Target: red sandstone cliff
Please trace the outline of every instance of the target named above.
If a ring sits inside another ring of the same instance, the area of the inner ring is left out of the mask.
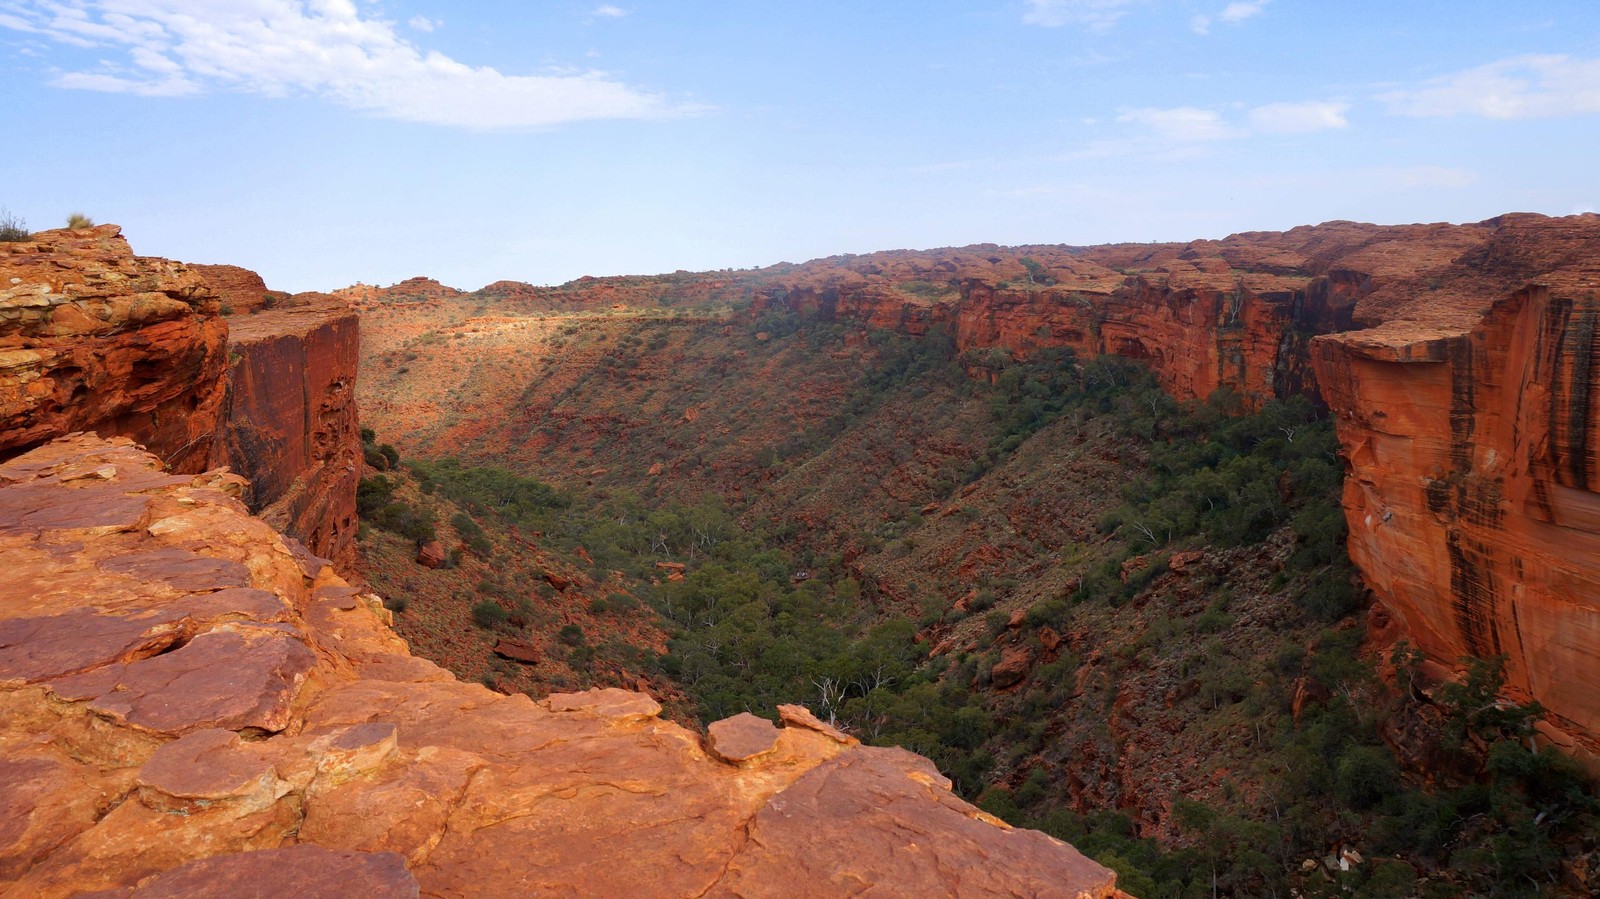
[[[1517,697],[1538,699],[1551,713],[1546,732],[1595,766],[1600,763],[1600,478],[1595,466],[1600,444],[1600,356],[1596,352],[1597,293],[1600,289],[1600,216],[1554,220],[1518,215],[1495,220],[1490,239],[1429,281],[1432,289],[1400,297],[1373,315],[1386,320],[1375,328],[1316,338],[1312,345],[1314,365],[1337,424],[1350,472],[1345,489],[1351,553],[1377,597],[1396,615],[1404,637],[1446,666],[1463,656],[1506,655],[1508,687]]]
[[[248,478],[252,484],[251,505],[269,524],[303,541],[311,551],[348,571],[354,561],[355,495],[360,473],[361,452],[355,390],[359,353],[359,320],[346,304],[328,297],[294,298],[266,311],[230,317],[228,386],[224,419],[212,460]]]
[[[226,369],[226,325],[217,314],[220,302],[205,280],[191,269],[167,260],[135,256],[116,225],[44,232],[22,242],[0,242],[0,455],[37,445],[68,432],[87,430],[132,437],[179,471],[199,471],[207,465],[221,413]]]
[[[105,889],[117,896],[213,894],[497,896],[501,895],[846,896],[889,883],[899,895],[1104,897],[1114,894],[1114,874],[1049,836],[1006,826],[956,798],[929,762],[902,750],[863,747],[794,706],[784,708],[784,728],[744,714],[712,726],[707,740],[660,718],[649,696],[612,689],[533,700],[462,683],[410,653],[387,625],[382,607],[244,513],[241,478],[218,473],[176,477],[127,443],[79,435],[0,464],[0,551],[12,576],[0,580],[0,892],[46,898]]]

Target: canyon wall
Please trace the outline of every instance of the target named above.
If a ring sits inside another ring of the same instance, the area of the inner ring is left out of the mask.
[[[228,466],[251,481],[250,506],[269,524],[303,541],[311,551],[348,571],[354,560],[356,525],[355,494],[360,475],[361,452],[355,390],[359,353],[359,320],[344,303],[327,297],[290,299],[266,311],[230,317],[228,385],[224,419],[211,462]]]
[[[459,896],[491,895],[848,896],[888,883],[901,895],[1106,897],[1116,895],[1114,874],[1047,835],[1008,827],[955,797],[929,762],[904,750],[864,747],[796,707],[782,707],[782,728],[747,714],[713,724],[705,738],[658,717],[659,706],[647,695],[611,689],[533,699],[466,684],[407,652],[377,599],[350,587],[326,565],[245,512],[242,479],[224,472],[177,476],[125,440],[75,434],[0,464],[0,551],[10,576],[0,580],[0,892],[49,898],[102,890],[127,897],[208,894]]]
[[[1489,266],[1529,282],[1488,303],[1447,293],[1418,300],[1378,327],[1316,338],[1312,358],[1336,423],[1349,470],[1344,499],[1350,531],[1349,550],[1373,591],[1399,624],[1398,633],[1440,664],[1451,666],[1464,656],[1505,656],[1508,693],[1518,700],[1536,699],[1549,710],[1543,731],[1592,767],[1600,767],[1600,483],[1596,469],[1600,399],[1595,325],[1600,311],[1600,220],[1592,216],[1561,220],[1507,220],[1483,251],[1461,260],[1462,268]]]
[[[1600,622],[1595,618],[1600,551],[1593,485],[1600,397],[1591,388],[1593,316],[1600,285],[1600,217],[1512,214],[1477,223],[1382,226],[1341,222],[1186,243],[1007,247],[989,245],[840,256],[755,271],[576,281],[556,289],[500,284],[453,298],[425,280],[362,293],[362,302],[385,306],[390,371],[368,383],[379,409],[404,398],[403,339],[401,302],[434,304],[410,326],[511,348],[549,324],[546,309],[592,310],[595,323],[620,306],[624,315],[727,309],[758,323],[768,314],[793,313],[851,327],[881,329],[919,336],[943,327],[962,353],[998,349],[1024,356],[1063,346],[1085,357],[1109,352],[1143,360],[1175,397],[1203,398],[1226,386],[1253,407],[1276,397],[1307,396],[1334,412],[1350,475],[1345,494],[1351,553],[1390,621],[1444,673],[1467,655],[1507,655],[1511,695],[1538,699],[1551,709],[1550,734],[1583,756],[1594,750],[1600,724]],[[529,436],[439,401],[405,406],[404,429],[472,436],[450,449],[459,453],[484,434],[498,447],[519,447]],[[456,375],[435,364],[425,367],[427,379],[461,377],[457,391],[495,382],[484,366]],[[556,343],[546,338],[519,356],[536,358]],[[532,375],[523,371],[507,381],[519,391]]]
[[[1596,323],[1600,308],[1600,215],[1557,218],[1511,214],[1472,225],[1375,226],[1339,223],[1180,245],[937,251],[942,267],[924,254],[891,253],[852,258],[764,292],[764,304],[918,335],[939,324],[953,332],[959,350],[999,347],[1023,355],[1058,346],[1141,359],[1176,398],[1203,398],[1227,386],[1253,406],[1273,397],[1306,394],[1331,408],[1349,470],[1344,497],[1352,557],[1378,600],[1440,674],[1459,667],[1464,656],[1505,656],[1509,696],[1540,701],[1550,712],[1544,731],[1591,766],[1600,769],[1600,496]],[[908,297],[905,287],[932,284],[949,274],[947,297]]]

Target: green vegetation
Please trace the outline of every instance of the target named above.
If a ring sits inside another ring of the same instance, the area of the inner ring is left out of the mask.
[[[498,603],[491,599],[484,599],[473,605],[471,611],[474,623],[481,628],[492,629],[506,623],[509,619],[509,613]]]
[[[397,483],[382,475],[359,480],[357,494],[357,511],[362,520],[421,544],[435,538],[436,528],[430,512],[394,497]]]

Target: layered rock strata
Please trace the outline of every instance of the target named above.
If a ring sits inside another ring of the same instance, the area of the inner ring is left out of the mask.
[[[1114,896],[1114,875],[1046,835],[1007,827],[956,798],[929,762],[904,751],[862,747],[798,709],[785,709],[783,728],[733,722],[729,762],[707,752],[700,736],[659,718],[649,696],[611,689],[532,700],[462,683],[410,653],[387,625],[382,607],[244,510],[237,475],[172,475],[129,442],[75,434],[0,465],[0,550],[9,574],[0,584],[0,896],[54,897],[96,891],[118,896],[170,896],[247,887],[252,894],[327,895],[847,896],[862,895]]]
[[[221,414],[226,370],[226,325],[217,314],[221,303],[201,275],[176,262],[135,256],[115,225],[45,232],[21,242],[0,242],[0,457],[74,431],[93,430],[130,437],[151,449],[176,471],[197,472],[207,467]]]

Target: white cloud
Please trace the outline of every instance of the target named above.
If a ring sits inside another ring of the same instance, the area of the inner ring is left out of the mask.
[[[1377,97],[1395,114],[1419,117],[1474,115],[1503,120],[1533,118],[1566,117],[1600,113],[1600,59],[1578,59],[1557,55],[1531,55],[1511,58],[1431,80],[1417,89],[1388,92]]]
[[[125,58],[102,60],[94,70],[65,72],[52,81],[58,87],[157,96],[186,96],[210,90],[232,90],[274,96],[309,93],[376,116],[424,123],[482,129],[538,127],[583,120],[664,118],[698,111],[623,83],[602,72],[550,72],[542,74],[507,74],[490,67],[472,66],[414,44],[399,35],[393,23],[363,14],[352,0],[238,0],[222,4],[209,0],[77,0],[71,5],[43,0],[24,0],[9,5],[0,27],[42,35],[59,43],[125,53]]]
[[[1160,152],[1189,151],[1209,143],[1269,134],[1284,135],[1305,134],[1348,127],[1347,113],[1350,104],[1340,101],[1304,101],[1266,104],[1249,109],[1239,122],[1219,110],[1188,106],[1171,108],[1137,108],[1122,110],[1115,119],[1119,123],[1141,126],[1148,132],[1143,142],[1147,150],[1149,140],[1159,141]],[[1135,138],[1135,146],[1142,142]]]
[[[595,9],[592,14],[599,17],[606,18],[621,18],[627,15],[629,11],[620,7],[610,4],[604,4]]]
[[[1082,25],[1099,32],[1108,29],[1127,13],[1140,0],[1026,0],[1027,10],[1022,18],[1025,23],[1045,27],[1058,27],[1069,24]]]
[[[1117,122],[1140,124],[1152,129],[1158,136],[1177,143],[1195,143],[1226,139],[1237,135],[1236,131],[1224,122],[1221,115],[1215,111],[1192,107],[1172,108],[1143,108],[1126,110],[1117,116]]]
[[[407,24],[413,29],[420,32],[429,33],[433,32],[443,25],[442,20],[431,19],[421,15],[417,15],[408,20]]]
[[[1237,0],[1230,3],[1214,16],[1207,14],[1197,14],[1191,18],[1191,27],[1198,34],[1205,35],[1209,33],[1212,23],[1219,20],[1227,24],[1238,24],[1262,12],[1272,0]]]
[[[1348,103],[1338,102],[1308,101],[1295,103],[1272,103],[1253,108],[1249,114],[1251,125],[1256,131],[1278,134],[1300,134],[1347,127]]]
[[[1223,21],[1230,24],[1237,24],[1260,13],[1272,0],[1238,0],[1228,4],[1218,16]]]
[[[1468,187],[1480,179],[1479,173],[1469,168],[1423,165],[1408,167],[1373,169],[1374,179],[1380,184],[1388,186],[1396,190],[1408,190],[1437,188],[1454,189]]]

